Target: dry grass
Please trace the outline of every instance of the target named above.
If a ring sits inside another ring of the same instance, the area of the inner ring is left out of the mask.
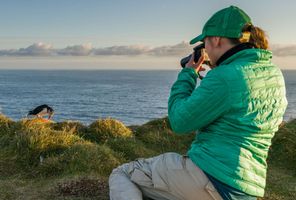
[[[108,199],[108,190],[107,179],[113,168],[125,162],[141,157],[149,157],[170,151],[185,153],[195,135],[177,136],[171,131],[167,118],[160,119],[151,121],[141,126],[133,126],[127,127],[119,121],[112,119],[101,119],[94,122],[88,127],[78,122],[70,121],[55,123],[49,121],[43,122],[39,120],[23,120],[15,122],[0,114],[0,199],[67,199],[71,200],[84,199]],[[269,166],[266,193],[264,200],[292,200],[296,199],[296,139],[296,119],[282,126],[274,138],[268,161]]]

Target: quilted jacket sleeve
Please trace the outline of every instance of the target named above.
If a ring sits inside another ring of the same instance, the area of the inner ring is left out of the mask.
[[[193,69],[189,68],[184,68],[179,74],[176,82],[172,86],[170,95],[168,103],[168,115],[171,126],[174,132],[181,134],[188,133],[195,131],[202,128],[206,126],[222,115],[229,107],[228,97],[229,89],[225,81],[220,78],[217,74],[210,71],[207,75],[201,82],[200,86],[196,88],[196,80],[198,76]]]

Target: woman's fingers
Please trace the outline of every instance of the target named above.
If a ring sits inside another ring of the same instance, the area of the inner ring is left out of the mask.
[[[202,67],[198,70],[200,71],[204,71],[207,70],[203,67]]]
[[[202,53],[200,58],[199,59],[195,64],[194,59],[194,53],[192,53],[191,57],[187,64],[186,63],[186,67],[190,68],[194,68],[196,72],[203,71],[207,70],[206,69],[202,67],[203,62],[205,61],[205,57],[203,53]]]
[[[184,66],[188,67],[192,67],[194,64],[194,51],[191,55],[191,57],[187,64]]]
[[[193,66],[197,72],[202,71],[200,70],[205,71],[201,69],[205,69],[202,67],[203,61],[204,63],[205,58],[202,54],[201,56],[198,61],[198,62],[193,65]]]

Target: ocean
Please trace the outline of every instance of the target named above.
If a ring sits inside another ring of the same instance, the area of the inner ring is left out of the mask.
[[[167,115],[167,105],[170,89],[177,77],[178,71],[160,71],[112,70],[0,70],[0,112],[14,120],[18,120],[22,118],[26,117],[28,111],[41,104],[47,104],[53,107],[55,111],[54,120],[59,121],[70,120],[79,121],[88,124],[99,118],[111,117],[119,120],[128,125],[139,125],[147,122],[150,120],[163,117]],[[284,117],[285,122],[296,117],[296,70],[294,71],[283,71],[285,77],[287,92],[287,96],[289,104]]]

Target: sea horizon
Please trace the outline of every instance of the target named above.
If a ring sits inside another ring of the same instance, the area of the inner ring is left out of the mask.
[[[0,98],[0,113],[15,120],[23,119],[29,110],[41,104],[47,104],[55,108],[55,112],[54,121],[80,121],[85,124],[89,124],[97,119],[111,117],[119,120],[128,125],[138,125],[143,124],[151,120],[161,118],[167,116],[167,102],[171,86],[175,81],[180,70],[168,69],[151,70],[123,69],[119,70],[113,69],[90,69],[86,70],[54,69],[43,69],[39,70],[33,69],[0,69],[0,93],[2,94]],[[296,118],[296,70],[282,70],[285,78],[287,89],[287,96],[289,104],[285,114],[284,121],[289,121]]]

